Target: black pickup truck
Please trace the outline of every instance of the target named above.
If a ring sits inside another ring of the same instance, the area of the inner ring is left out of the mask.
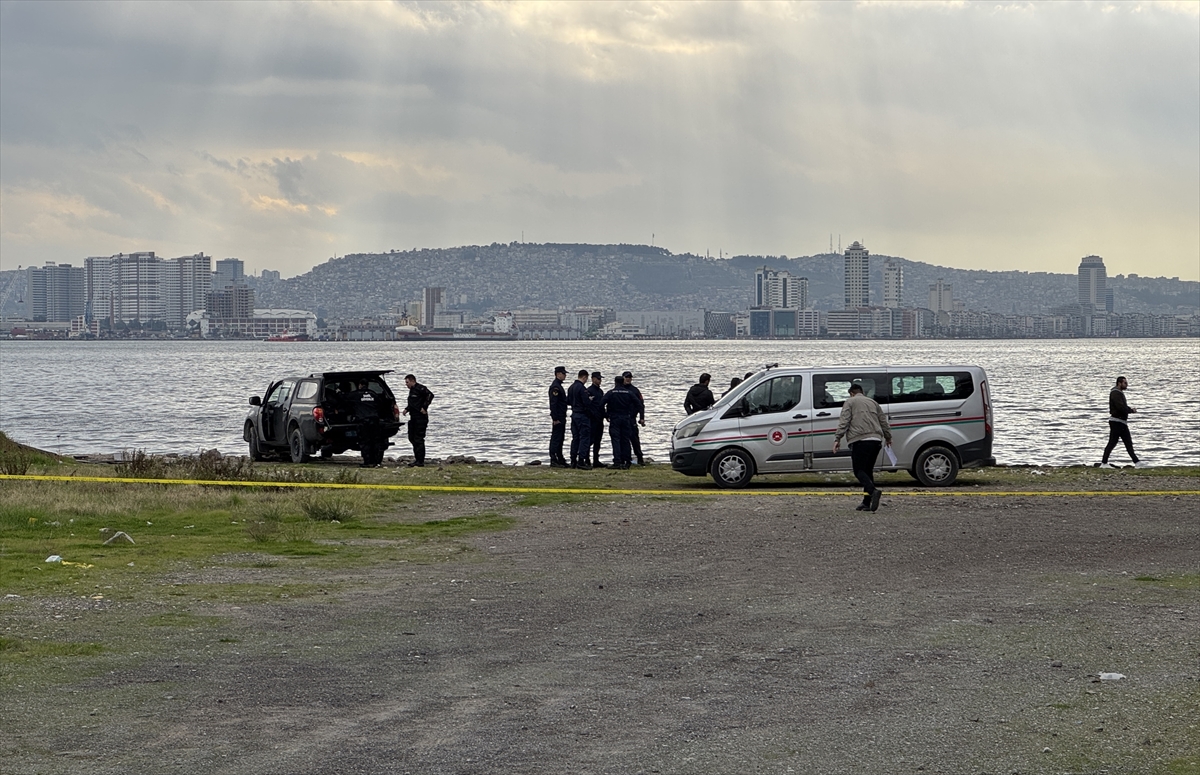
[[[373,425],[371,432],[382,438],[384,447],[391,446],[389,439],[401,428],[400,410],[393,393],[382,377],[391,371],[354,371],[350,372],[328,372],[281,379],[270,384],[262,397],[250,396],[250,408],[244,421],[243,438],[248,443],[250,459],[259,460],[272,453],[289,456],[292,462],[303,462],[316,452],[325,458],[352,449],[361,451],[360,441],[365,423]],[[362,404],[351,395],[364,388],[375,396],[374,406],[378,416],[362,417]]]

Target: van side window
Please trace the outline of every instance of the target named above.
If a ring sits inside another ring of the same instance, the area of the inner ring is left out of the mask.
[[[788,411],[800,401],[802,393],[802,376],[798,375],[776,377],[756,386],[745,396],[746,406],[749,415],[755,415]]]
[[[949,372],[931,371],[905,374],[895,374],[891,376],[890,399],[891,403],[903,403],[954,399],[959,400],[969,397],[974,391],[973,379],[969,372]]]
[[[307,380],[300,383],[295,396],[296,400],[311,400],[316,396],[318,389],[318,382],[311,380]]]
[[[840,408],[848,397],[850,385],[857,383],[861,385],[865,394],[882,404],[887,402],[886,382],[882,374],[818,374],[813,376],[814,408]]]
[[[282,405],[286,404],[291,393],[295,383],[291,381],[284,381],[279,384],[269,395],[265,403],[275,405]]]

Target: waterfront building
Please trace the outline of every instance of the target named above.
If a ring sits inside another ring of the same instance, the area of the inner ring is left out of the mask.
[[[809,281],[807,277],[795,277],[785,270],[778,270],[763,266],[755,272],[754,301],[753,306],[759,308],[794,308],[803,309],[808,307],[808,293]]]
[[[110,257],[111,316],[114,321],[141,321],[162,320],[165,314],[165,306],[161,291],[161,261],[152,250],[127,254],[118,254]]]
[[[164,260],[162,268],[162,294],[164,299],[165,317],[168,327],[173,329],[183,327],[189,313],[206,308],[208,295],[212,288],[214,274],[211,270],[211,257],[198,253],[191,256],[185,256]]]
[[[85,274],[85,317],[91,320],[111,319],[112,310],[111,257],[106,256],[102,257],[86,257],[84,266]]]
[[[939,278],[937,282],[929,286],[928,309],[935,313],[944,312],[950,312],[954,310],[954,303],[952,289],[952,284],[945,283],[943,279]]]
[[[211,285],[211,289],[219,291],[237,284],[246,284],[244,272],[244,262],[236,258],[227,258],[216,261]]]
[[[870,272],[870,264],[869,251],[856,240],[844,251],[844,297],[846,310],[870,306],[869,280]]]
[[[33,321],[44,322],[68,322],[84,314],[86,306],[86,279],[84,267],[75,267],[70,264],[57,264],[48,261],[43,267],[28,267],[26,281],[27,316]]]
[[[902,307],[903,287],[903,267],[898,262],[887,260],[883,268],[883,307],[888,308],[898,308]]]
[[[204,309],[211,319],[241,319],[250,318],[253,314],[255,297],[254,290],[243,284],[235,284],[219,290],[213,290],[207,293]]]
[[[705,327],[705,314],[703,309],[687,309],[687,310],[651,311],[615,311],[615,322],[641,329],[646,336],[655,337],[699,337],[704,335]]]
[[[296,336],[302,335],[311,337],[317,334],[316,315],[310,311],[285,309],[254,309],[244,316],[220,317],[203,310],[195,311],[187,315],[186,326],[196,325],[202,337],[252,338],[259,339],[285,334]],[[227,293],[217,290],[209,295]]]
[[[422,317],[425,327],[433,328],[435,315],[441,311],[444,303],[444,293],[445,289],[442,287],[426,287],[423,289],[422,302]]]
[[[1106,270],[1102,257],[1091,255],[1082,258],[1078,270],[1078,301],[1083,315],[1106,312],[1107,293]]]

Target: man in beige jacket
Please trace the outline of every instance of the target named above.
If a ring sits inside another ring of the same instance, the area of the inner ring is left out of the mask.
[[[876,401],[865,395],[860,384],[854,382],[849,389],[849,396],[843,404],[832,450],[836,454],[840,447],[840,440],[845,437],[850,448],[853,471],[855,476],[864,487],[864,500],[856,510],[877,511],[882,493],[874,484],[873,469],[884,442],[890,447],[892,438],[886,415]]]

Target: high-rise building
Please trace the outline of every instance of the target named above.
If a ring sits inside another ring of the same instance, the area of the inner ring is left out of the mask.
[[[869,251],[856,240],[844,251],[845,277],[845,308],[850,309],[870,306],[869,284],[870,264]]]
[[[87,257],[85,261],[85,314],[89,320],[111,319],[112,310],[111,257]]]
[[[246,319],[253,316],[255,295],[253,290],[244,284],[236,284],[208,292],[206,298],[205,309],[208,314],[209,318],[230,319]]]
[[[422,307],[423,323],[426,327],[432,328],[434,325],[434,316],[442,311],[443,305],[444,288],[440,287],[427,287],[423,289]]]
[[[903,293],[903,267],[897,262],[887,260],[883,268],[883,306],[887,308],[901,308]]]
[[[1078,302],[1084,315],[1106,312],[1107,289],[1106,284],[1106,270],[1102,257],[1092,255],[1082,258],[1078,270]]]
[[[754,306],[760,308],[783,308],[804,309],[808,307],[808,290],[809,282],[807,277],[795,277],[785,270],[775,270],[765,266],[755,271],[755,298]]]
[[[84,314],[86,306],[86,281],[84,268],[48,262],[42,267],[28,267],[27,272],[27,314],[32,320],[44,322],[68,322]]]
[[[110,258],[112,317],[119,321],[145,321],[162,319],[165,314],[165,307],[161,292],[161,260],[151,251],[128,254],[118,254]]]
[[[244,269],[244,262],[236,258],[226,258],[215,262],[213,273],[213,279],[211,287],[214,290],[222,290],[237,284],[245,284]]]
[[[185,323],[188,315],[194,311],[206,309],[208,293],[212,290],[213,274],[211,267],[211,258],[201,253],[170,259],[163,262],[162,275],[162,294],[164,299],[165,315],[168,326],[172,328],[182,327]]]
[[[954,311],[954,306],[952,290],[952,284],[946,284],[943,279],[939,278],[937,282],[929,286],[928,308],[935,313],[944,311],[948,313]]]

